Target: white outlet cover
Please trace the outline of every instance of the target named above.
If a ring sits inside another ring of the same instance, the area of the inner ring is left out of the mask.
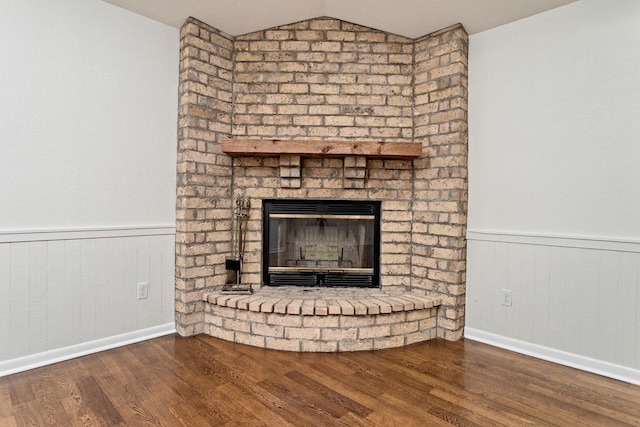
[[[506,306],[512,306],[512,291],[507,289],[502,289],[501,292],[501,305]]]
[[[142,282],[137,284],[137,299],[139,300],[148,298],[149,286],[148,282]]]

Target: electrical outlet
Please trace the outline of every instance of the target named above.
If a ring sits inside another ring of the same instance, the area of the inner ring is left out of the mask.
[[[148,282],[142,282],[137,284],[137,299],[139,300],[148,298],[149,286]]]
[[[512,306],[512,291],[507,289],[502,289],[501,292],[501,304],[504,306]]]

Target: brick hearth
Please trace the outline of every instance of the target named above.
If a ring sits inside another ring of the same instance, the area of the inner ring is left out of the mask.
[[[389,292],[367,289],[327,289],[286,287],[263,287],[251,295],[230,295],[219,292],[203,293],[203,300],[208,303],[205,309],[205,333],[222,339],[267,348],[294,351],[341,351],[370,350],[402,346],[436,337],[437,307],[440,303],[439,298],[404,292]]]

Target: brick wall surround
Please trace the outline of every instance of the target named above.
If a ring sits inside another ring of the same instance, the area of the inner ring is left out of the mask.
[[[185,336],[203,333],[204,305],[201,299],[202,290],[222,285],[226,277],[224,262],[230,251],[232,207],[231,194],[232,176],[231,159],[221,153],[217,139],[231,134],[233,90],[233,42],[232,38],[190,17],[181,28],[180,55],[177,173],[176,240],[176,328],[180,334]]]
[[[226,277],[224,259],[231,254],[232,200],[245,196],[252,202],[248,227],[243,282],[260,286],[261,200],[265,198],[316,198],[382,200],[381,289],[388,291],[409,291],[439,298],[436,335],[451,340],[461,338],[464,321],[467,179],[467,35],[460,24],[413,40],[330,18],[319,18],[248,34],[234,38],[190,17],[181,28],[176,261],[176,320],[178,332],[185,336],[204,332],[205,304],[201,294],[221,288]],[[425,156],[415,160],[369,159],[357,156],[344,158],[266,157],[230,157],[220,151],[219,139],[229,137],[276,139],[332,139],[422,142]]]

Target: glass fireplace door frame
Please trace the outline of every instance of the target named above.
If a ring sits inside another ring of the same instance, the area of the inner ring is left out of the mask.
[[[263,284],[269,286],[293,285],[300,286],[358,287],[379,287],[380,227],[380,202],[374,201],[286,199],[265,199],[263,203],[263,243],[262,262]]]

